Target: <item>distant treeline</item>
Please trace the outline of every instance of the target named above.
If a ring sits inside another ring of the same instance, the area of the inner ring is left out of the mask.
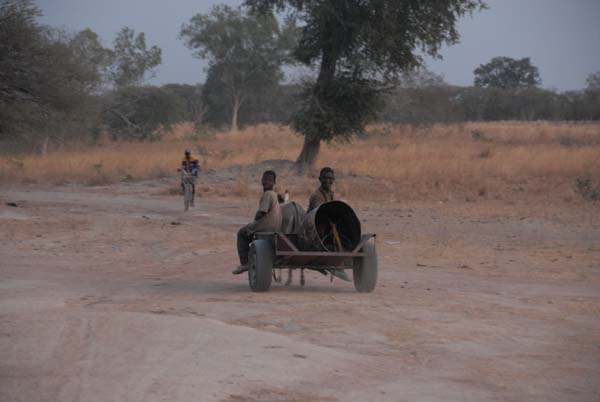
[[[54,112],[47,110],[46,115],[55,114],[51,125],[37,125],[35,119],[20,119],[14,123],[18,125],[20,150],[37,151],[49,144],[56,148],[72,141],[95,142],[102,132],[114,139],[139,140],[158,140],[157,129],[170,126],[179,122],[194,122],[198,136],[213,128],[223,129],[229,127],[231,111],[227,102],[218,103],[219,99],[206,100],[203,96],[202,85],[169,84],[161,86],[132,86],[114,90],[101,94],[73,98],[74,104],[68,109]],[[536,88],[509,89],[445,86],[397,88],[388,92],[385,97],[386,103],[379,116],[379,122],[410,124],[426,124],[444,122],[510,120],[600,120],[600,90],[588,90],[565,92],[558,92]],[[240,127],[268,122],[287,124],[298,107],[298,96],[302,88],[297,85],[280,85],[273,88],[271,92],[249,102],[238,113]],[[28,113],[23,109],[20,114]]]
[[[440,87],[404,88],[397,89],[387,97],[387,104],[381,116],[381,121],[400,123],[420,123],[474,121],[517,120],[600,120],[600,90],[559,92],[537,88],[507,89],[473,87],[439,86]]]
[[[379,122],[414,124],[425,124],[443,122],[513,120],[531,121],[538,120],[600,120],[600,90],[589,90],[561,92],[537,88],[505,89],[442,85],[419,87],[399,87],[389,91],[385,97],[386,103],[379,116]],[[107,95],[104,101],[109,103],[125,96],[132,97],[130,119],[140,124],[145,120],[152,128],[158,124],[171,124],[178,121],[193,121],[200,127],[204,126],[222,128],[229,127],[231,112],[226,102],[216,105],[203,98],[202,85],[169,84],[161,87],[142,87],[128,90],[126,95],[118,91]],[[269,93],[254,99],[239,111],[239,124],[244,126],[267,122],[287,124],[296,110],[301,87],[297,85],[279,85]],[[127,128],[125,122],[114,116],[106,121],[110,130],[116,133]]]

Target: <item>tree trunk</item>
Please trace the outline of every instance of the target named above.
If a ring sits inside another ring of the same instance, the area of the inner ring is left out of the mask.
[[[40,153],[42,156],[46,156],[47,154],[49,142],[49,136],[45,136],[45,137],[41,145]]]
[[[233,132],[237,132],[238,130],[238,115],[241,104],[240,97],[237,95],[235,95],[233,101],[232,109],[232,114],[231,131]]]
[[[304,173],[309,169],[313,167],[319,152],[321,139],[319,137],[315,138],[309,138],[305,135],[303,146],[301,152],[296,161],[297,168],[299,172]],[[331,50],[324,50],[323,52],[319,74],[315,87],[316,89],[325,82],[332,81],[335,77],[337,59],[338,57],[336,52]]]
[[[140,130],[140,127],[132,122],[122,113],[118,110],[114,108],[110,108],[112,109],[108,109],[108,110],[116,115],[124,121],[127,125],[127,131],[129,136],[134,136],[136,130]]]
[[[304,173],[313,167],[319,152],[321,142],[320,138],[310,139],[305,136],[302,150],[296,161],[297,168],[300,173]]]

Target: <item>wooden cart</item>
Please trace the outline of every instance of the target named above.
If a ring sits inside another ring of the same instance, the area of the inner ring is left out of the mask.
[[[309,269],[324,273],[339,269],[351,269],[353,273],[353,280],[356,290],[360,292],[372,292],[376,286],[378,269],[375,240],[375,234],[361,234],[360,241],[349,251],[330,251],[306,250],[305,241],[297,235],[285,234],[278,232],[262,232],[256,234],[250,247],[248,276],[250,288],[254,291],[268,291],[275,276],[274,268]]]

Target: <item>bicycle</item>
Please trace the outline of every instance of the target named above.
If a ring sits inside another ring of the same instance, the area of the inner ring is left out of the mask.
[[[188,172],[184,169],[178,169],[179,172],[181,172],[181,182],[183,187],[184,197],[184,211],[188,211],[190,205],[193,206],[194,204],[193,185],[194,187],[194,177]]]

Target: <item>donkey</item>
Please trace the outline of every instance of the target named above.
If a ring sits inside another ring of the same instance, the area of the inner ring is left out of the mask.
[[[280,231],[285,234],[299,234],[306,215],[305,211],[300,204],[294,201],[289,201],[290,197],[288,190],[286,189],[283,196],[279,196],[280,200],[282,217],[282,225]],[[287,280],[283,285],[288,286],[292,283],[293,273],[291,268],[288,268],[288,273]],[[304,269],[301,269],[301,276],[300,281],[301,287],[305,285]],[[281,282],[282,274],[282,270],[280,268],[279,277],[275,276],[276,282]]]

